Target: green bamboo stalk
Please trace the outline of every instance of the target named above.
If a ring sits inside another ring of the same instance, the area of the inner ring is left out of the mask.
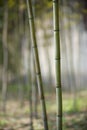
[[[4,8],[4,21],[3,26],[3,30],[2,34],[3,32],[2,36],[3,48],[3,70],[2,85],[2,98],[3,104],[2,108],[4,113],[6,112],[6,105],[7,91],[7,75],[8,61],[8,54],[7,39],[8,25],[8,8],[7,1],[4,1],[4,5],[5,3]]]
[[[32,64],[33,68],[33,74],[32,78],[33,76],[33,81],[32,94],[33,100],[32,98],[33,102],[33,107],[34,109],[33,112],[34,110],[33,115],[37,120],[38,116],[38,88],[36,76],[35,74],[34,76],[35,72],[35,64],[34,57],[32,57],[33,61],[33,66]]]
[[[31,69],[32,71],[31,67],[32,69],[32,50],[31,52],[32,49],[30,44],[30,59],[29,57],[30,61],[30,67],[29,71],[30,75],[29,78],[30,76],[30,83],[29,96],[29,101],[30,115],[30,130],[34,130],[33,123],[33,103],[32,96],[33,90],[32,92],[33,84],[33,77]]]
[[[48,130],[48,126],[47,115],[45,101],[44,93],[43,88],[42,79],[40,67],[39,59],[37,45],[35,31],[34,19],[33,15],[32,8],[31,0],[26,0],[28,13],[28,17],[30,26],[30,30],[32,39],[32,45],[34,56],[35,62],[36,72],[38,85],[39,93],[42,106],[42,110],[43,112],[42,117],[43,115],[44,129],[47,130]]]
[[[35,118],[37,119],[38,117],[38,108],[37,110],[38,106],[38,89],[36,88],[38,88],[36,76],[35,74],[34,76],[35,72],[35,64],[34,57],[32,57],[33,59],[33,84],[34,82],[33,86],[34,86],[32,91],[34,92],[32,92],[33,96],[32,94],[33,100],[34,113],[33,113]],[[35,19],[35,13],[36,9],[35,8],[36,0],[34,0],[32,1],[33,7],[33,15]]]
[[[71,56],[70,61],[71,70],[72,80],[72,85],[73,99],[73,107],[74,111],[77,111],[78,106],[77,101],[77,87],[78,85],[76,81],[75,73],[74,62],[73,51],[72,46],[73,48],[72,44],[73,46],[72,35],[72,26],[70,17],[72,14],[72,10],[68,9],[69,11],[69,18],[68,16],[69,27],[67,33],[69,41],[69,46],[68,45],[67,48],[69,47],[70,50],[70,58]],[[70,6],[70,1],[68,0],[67,2],[67,6],[71,7]]]
[[[22,8],[21,10],[21,6],[25,3],[24,2],[23,0],[19,0],[19,13],[18,11],[19,19],[19,42],[21,45],[20,58],[21,58],[20,62],[21,62],[20,68],[19,72],[20,70],[20,78],[21,76],[21,75],[23,72],[23,66],[24,68],[23,64],[24,60],[23,62],[23,45],[24,31],[24,27],[23,14],[24,9]],[[21,109],[24,105],[24,86],[21,82],[21,78],[19,80],[19,87],[18,85],[19,89],[19,93],[20,105]]]
[[[57,115],[56,119],[57,123],[57,130],[62,130],[62,95],[61,80],[61,69],[60,54],[60,41],[59,26],[59,0],[53,0],[53,13],[54,27],[54,35],[55,49],[55,65],[56,79],[56,95],[57,109]]]
[[[63,29],[65,25],[65,17],[66,17],[66,14],[65,14],[65,8],[64,7],[66,5],[66,0],[63,0],[61,1],[61,12],[62,12],[62,17],[60,17],[61,18],[61,29],[62,31],[61,31],[61,34],[62,34],[63,38],[60,39],[62,40],[62,43],[64,47],[63,47],[65,49],[65,60],[66,60],[66,68],[67,68],[67,82],[68,84],[67,85],[68,85],[68,90],[71,93],[71,90],[72,88],[71,87],[72,87],[72,77],[70,76],[71,75],[71,66],[69,62],[69,57],[70,55],[69,54],[70,49],[68,49],[69,48],[69,44],[71,43],[66,41],[66,34],[67,34],[66,29]],[[63,18],[62,18],[63,17]]]

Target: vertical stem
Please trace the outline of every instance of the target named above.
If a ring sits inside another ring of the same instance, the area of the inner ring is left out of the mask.
[[[50,59],[49,59],[49,47],[50,45],[49,45],[48,36],[46,32],[46,28],[44,26],[41,25],[41,27],[43,29],[43,32],[44,34],[43,35],[44,35],[44,38],[45,40],[44,40],[45,43],[44,43],[44,46],[46,46],[46,47],[44,47],[45,48],[44,50],[45,50],[45,54],[46,54],[47,62],[48,63],[48,68],[49,68],[48,73],[50,74],[48,75],[49,78],[48,79],[49,82],[48,82],[48,85],[50,83],[51,86],[52,86],[52,72],[51,72],[51,63],[50,63]],[[42,22],[44,19],[42,19]],[[46,45],[45,45],[46,44]],[[47,45],[48,44],[48,45]]]
[[[46,110],[45,100],[43,88],[42,79],[40,67],[39,59],[37,46],[36,39],[35,30],[34,19],[33,15],[32,8],[31,0],[26,0],[27,4],[28,16],[29,19],[30,29],[32,40],[32,45],[35,61],[36,72],[37,78],[38,86],[40,97],[41,102],[42,106],[43,115],[41,116],[43,116],[44,128],[46,130],[48,130],[47,113]]]
[[[29,100],[30,106],[29,104],[30,110],[30,128],[31,126],[30,130],[34,130],[33,125],[33,105],[32,94],[33,90],[32,92],[33,85],[33,81],[32,70],[31,72],[32,68],[32,52],[31,51],[32,49],[30,45],[30,59],[29,57],[30,61],[30,67],[29,71],[30,75],[29,78],[30,76],[30,83],[29,96]]]
[[[4,13],[4,17],[3,30],[2,40],[3,44],[3,71],[2,84],[2,94],[3,106],[3,110],[5,113],[6,109],[6,100],[7,86],[7,72],[8,60],[8,56],[7,43],[7,36],[8,22],[8,11],[7,2],[5,2],[5,8]]]
[[[30,130],[34,130],[33,121],[33,101],[32,97],[33,91],[33,80],[32,67],[33,66],[32,63],[32,57],[33,59],[32,52],[31,39],[30,35],[29,35],[28,40],[29,42],[28,47],[29,51],[29,55],[28,59],[29,57],[28,62],[29,60],[28,66],[29,64],[28,69],[28,78],[30,79],[26,80],[29,82],[27,84],[28,88],[27,88],[29,91],[28,90],[29,94],[29,102],[30,116]],[[26,32],[25,35],[28,35],[28,32],[30,34],[30,27],[28,31],[26,27],[28,26],[24,27],[26,28]],[[25,25],[27,25],[27,22],[26,24],[27,21],[25,21]]]
[[[33,106],[34,110],[33,112],[35,112],[33,114],[35,118],[38,118],[37,108],[38,106],[38,90],[37,86],[38,88],[37,83],[36,75],[34,75],[35,73],[35,64],[34,57],[32,57],[33,61],[33,83],[32,92],[32,96],[33,100],[32,98],[33,102]],[[32,4],[33,14],[34,19],[35,17],[35,10],[36,12],[35,8],[36,0],[32,0]]]
[[[72,86],[71,81],[72,79],[70,74],[71,74],[70,68],[69,57],[69,53],[70,49],[67,48],[69,47],[67,47],[69,43],[69,42],[66,41],[66,33],[67,35],[66,30],[65,28],[64,30],[65,26],[65,14],[66,16],[65,11],[66,0],[62,0],[61,5],[61,10],[62,14],[61,21],[61,35],[64,37],[61,37],[62,43],[63,48],[65,53],[64,52],[66,62],[65,65],[67,67],[65,67],[67,71],[66,72],[68,73],[66,73],[67,81],[68,85],[67,83],[68,87],[68,90],[71,94],[71,84]],[[66,78],[64,78],[65,79],[66,81]],[[63,18],[62,19],[62,17],[63,17]],[[65,76],[64,75],[64,77],[65,77]]]
[[[33,87],[32,90],[33,88],[32,92],[33,90],[32,95],[33,100],[32,98],[33,101],[34,113],[33,113],[36,119],[37,117],[38,119],[38,108],[37,110],[38,106],[38,90],[37,86],[38,88],[37,84],[36,75],[34,75],[35,71],[35,64],[34,57],[32,57],[33,61]]]
[[[73,107],[74,111],[76,111],[78,106],[77,103],[77,84],[75,76],[75,70],[74,65],[74,61],[73,57],[74,58],[73,52],[73,48],[72,44],[73,46],[72,36],[72,32],[73,32],[72,28],[73,28],[71,24],[71,21],[70,16],[72,15],[72,8],[70,8],[71,10],[67,9],[69,10],[69,17],[68,18],[69,26],[67,34],[68,34],[69,44],[70,48],[69,46],[70,52],[70,58],[71,56],[70,61],[71,69],[72,81],[72,85],[73,99]],[[68,6],[70,7],[70,1],[68,0],[67,3],[68,1]],[[68,46],[67,45],[67,47],[68,47]]]
[[[56,73],[56,95],[57,109],[57,115],[56,119],[57,123],[57,130],[62,130],[62,95],[61,80],[61,69],[60,54],[60,42],[59,27],[59,0],[53,0],[53,13],[54,27],[54,35],[55,49],[55,67],[56,71],[55,69]]]
[[[19,0],[19,43],[21,47],[21,51],[20,55],[21,59],[20,74],[20,78],[19,81],[20,79],[19,83],[20,81],[19,86],[19,93],[20,103],[20,107],[23,107],[24,103],[24,83],[21,83],[21,76],[25,75],[24,74],[24,60],[23,62],[24,58],[23,60],[24,49],[23,51],[24,47],[24,21],[23,17],[24,9],[22,8],[21,10],[21,6],[23,6],[24,2],[23,0]]]

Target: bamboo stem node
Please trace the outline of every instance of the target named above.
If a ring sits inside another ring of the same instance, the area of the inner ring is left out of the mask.
[[[61,30],[59,29],[55,30],[57,29],[53,30],[55,32],[59,32]]]
[[[36,75],[40,75],[42,73],[38,72],[40,73],[36,73]]]
[[[53,0],[54,3],[58,3],[58,0]]]
[[[62,59],[60,58],[55,58],[55,60],[60,61]]]
[[[32,46],[32,48],[37,48],[37,46]]]
[[[32,17],[28,17],[29,20],[32,20],[34,18]]]
[[[60,85],[56,85],[56,89],[60,88]]]

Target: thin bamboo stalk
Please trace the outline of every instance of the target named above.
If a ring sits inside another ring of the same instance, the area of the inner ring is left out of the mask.
[[[56,119],[57,123],[57,130],[62,130],[62,95],[61,80],[61,69],[60,54],[60,42],[59,27],[59,0],[53,0],[53,13],[54,27],[54,35],[55,49],[55,65],[56,79],[56,95],[57,109],[57,115]]]
[[[34,19],[33,15],[32,8],[31,0],[26,0],[28,13],[28,17],[30,26],[30,30],[32,39],[32,45],[34,56],[35,62],[36,72],[38,85],[39,93],[42,106],[42,110],[43,112],[42,117],[43,115],[44,129],[47,130],[48,130],[48,126],[47,115],[45,101],[44,93],[43,88],[42,79],[40,67],[39,59],[37,45],[35,31]]]
[[[73,98],[73,107],[74,111],[76,111],[78,107],[77,100],[77,86],[78,86],[76,81],[75,74],[74,61],[73,48],[72,32],[73,31],[72,28],[70,16],[72,15],[72,8],[70,8],[70,1],[68,0],[67,3],[68,10],[69,16],[67,20],[68,20],[69,26],[67,30],[67,33],[69,42],[66,43],[66,48],[70,48],[67,50],[69,51],[70,61],[70,71],[72,78],[71,76],[72,81],[71,79],[71,86],[72,84],[71,88],[72,86]]]
[[[72,27],[70,19],[70,15],[72,14],[70,14],[68,19],[69,25],[69,26],[67,34],[68,35],[69,43],[71,43],[68,47],[67,45],[67,49],[69,46],[70,52],[70,61],[71,69],[72,81],[72,85],[73,99],[73,108],[76,112],[78,106],[77,103],[77,84],[75,76],[75,70],[74,65],[74,61],[73,57],[74,59],[72,44],[73,46],[72,35]]]
[[[20,73],[20,78],[22,73],[23,76],[24,74],[24,48],[25,42],[24,44],[25,34],[25,24],[23,16],[24,14],[24,8],[21,9],[22,5],[23,7],[24,1],[25,0],[19,0],[19,43],[20,41],[21,50],[20,54],[21,60]],[[23,107],[24,103],[24,83],[21,83],[20,81],[19,89],[20,103],[20,107]]]
[[[65,52],[64,56],[65,55],[66,64],[67,72],[67,81],[68,85],[67,83],[68,87],[68,90],[71,94],[71,88],[72,90],[71,86],[72,88],[72,82],[71,71],[71,67],[69,61],[70,57],[69,59],[70,54],[69,56],[70,49],[68,49],[69,47],[69,42],[67,42],[66,37],[67,39],[66,34],[67,34],[66,29],[62,29],[65,28],[64,25],[65,27],[65,16],[66,18],[65,10],[64,6],[66,5],[66,0],[62,0],[61,5],[61,10],[62,14],[61,21],[61,30],[62,30],[61,33],[63,37],[61,37],[62,43],[64,47]],[[62,19],[62,17],[63,17],[63,18]]]
[[[34,57],[32,57],[33,61],[33,66],[32,64],[33,68],[33,75],[32,73],[33,77],[32,75],[33,79],[33,83],[32,92],[32,96],[33,100],[32,98],[33,102],[33,109],[34,107],[33,114],[33,115],[37,120],[38,116],[38,88],[37,81],[35,73],[35,64]]]
[[[28,27],[27,22],[27,17],[25,20],[25,35],[29,36],[27,37],[29,42],[28,47],[29,50],[28,55],[28,61],[29,67],[28,65],[28,70],[27,77],[28,75],[27,79],[28,78],[26,82],[28,89],[27,87],[29,99],[29,105],[30,113],[29,111],[30,123],[30,130],[34,130],[33,119],[33,101],[32,97],[33,93],[33,81],[32,68],[33,65],[32,60],[33,56],[32,55],[32,49],[31,42],[31,38],[29,34],[30,34],[30,27],[27,31],[27,25]]]
[[[5,7],[4,12],[4,17],[3,30],[2,38],[3,46],[3,73],[2,77],[3,75],[2,80],[2,97],[3,104],[2,108],[3,106],[3,111],[6,112],[6,103],[7,89],[7,75],[8,61],[8,55],[7,42],[7,38],[8,24],[8,8],[6,0],[5,2],[4,5],[5,3],[4,9]]]
[[[38,108],[37,110],[38,106],[38,89],[36,88],[38,88],[36,76],[35,74],[34,76],[35,72],[35,64],[34,57],[32,57],[33,59],[33,84],[34,82],[33,86],[34,86],[32,91],[34,92],[32,92],[33,96],[32,94],[33,100],[34,113],[33,113],[35,118],[37,119],[38,117]],[[33,0],[32,2],[33,6],[32,4],[33,10],[33,15],[35,19],[35,13],[36,9],[35,8],[36,0]]]
[[[29,100],[30,114],[30,130],[34,130],[33,123],[33,103],[32,96],[33,90],[32,92],[33,84],[33,77],[31,69],[32,71],[32,52],[31,51],[32,49],[30,44],[30,55],[29,53],[30,57],[29,60],[30,58],[30,71],[29,69],[30,77],[29,75],[30,79],[30,83],[29,96]]]

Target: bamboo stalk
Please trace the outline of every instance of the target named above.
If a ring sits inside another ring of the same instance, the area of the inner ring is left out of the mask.
[[[66,0],[62,0],[61,3],[61,10],[62,14],[61,21],[61,31],[62,29],[61,33],[63,37],[64,38],[61,38],[63,46],[64,46],[65,54],[64,53],[66,62],[67,74],[67,81],[68,85],[67,83],[68,87],[68,91],[71,93],[72,86],[72,82],[71,71],[71,67],[69,62],[70,56],[69,58],[70,54],[69,56],[70,52],[69,54],[70,50],[71,49],[68,49],[70,45],[68,44],[71,42],[67,42],[66,37],[67,39],[66,35],[67,33],[65,28],[64,30],[65,26],[65,16],[66,18],[65,14],[66,16],[64,7],[66,4]],[[62,17],[63,17],[63,18],[62,19]]]
[[[3,106],[3,111],[6,112],[6,104],[7,90],[7,75],[8,61],[8,53],[7,42],[7,38],[8,24],[8,6],[6,1],[3,3],[5,4],[4,9],[4,17],[3,30],[2,38],[3,46],[3,73],[2,77],[3,75],[2,80],[2,97],[3,105],[2,108]]]
[[[23,58],[24,52],[23,47],[24,49],[24,32],[25,34],[24,30],[25,32],[24,27],[24,21],[23,17],[24,9],[22,8],[21,10],[21,6],[23,6],[24,2],[23,0],[19,0],[19,13],[18,11],[19,15],[18,13],[19,17],[19,42],[21,46],[21,50],[20,55],[21,59],[20,63],[21,61],[20,71],[20,77],[22,76],[21,75],[25,74],[24,73],[24,59]],[[20,78],[19,88],[19,95],[20,103],[20,107],[23,107],[24,105],[24,85],[25,84],[21,83],[21,78]]]
[[[33,102],[33,109],[34,107],[33,114],[33,115],[37,120],[38,116],[38,88],[36,76],[35,74],[34,76],[35,72],[35,64],[34,57],[32,57],[33,61],[33,66],[32,64],[33,68],[33,75],[32,73],[33,77],[32,75],[33,79],[33,83],[32,92],[32,97],[33,99],[32,98]]]
[[[34,82],[33,86],[34,86],[32,91],[34,92],[32,92],[33,96],[32,94],[33,100],[34,113],[33,113],[35,118],[37,119],[38,117],[38,108],[37,110],[38,106],[38,88],[36,76],[35,74],[34,76],[35,72],[35,64],[34,57],[32,57],[33,59],[33,84]],[[32,4],[33,10],[33,15],[35,19],[35,13],[36,9],[35,8],[36,0],[33,0],[32,2],[33,6]]]
[[[31,39],[31,38],[29,34],[30,34],[30,27],[27,31],[27,25],[28,27],[27,23],[28,25],[27,21],[27,17],[25,20],[25,35],[29,36],[27,37],[29,42],[28,47],[29,51],[28,56],[28,65],[29,63],[28,69],[28,73],[27,74],[28,78],[26,82],[28,89],[27,87],[29,99],[29,105],[30,113],[29,111],[30,123],[30,129],[28,130],[34,130],[33,119],[33,101],[32,97],[33,91],[33,80],[32,67],[33,66],[32,59],[33,58],[32,53]]]
[[[43,88],[42,79],[40,67],[39,59],[37,45],[35,31],[34,19],[33,15],[32,8],[31,0],[26,0],[28,13],[28,17],[30,26],[30,30],[32,39],[32,45],[34,56],[35,62],[36,72],[38,85],[39,93],[42,106],[42,110],[43,112],[42,117],[43,115],[44,129],[47,130],[48,130],[48,126],[47,115],[45,101],[44,93]]]
[[[29,71],[30,75],[29,78],[30,76],[30,83],[29,96],[29,102],[30,106],[29,104],[30,110],[30,130],[34,130],[33,125],[33,105],[32,94],[33,90],[32,92],[33,84],[33,77],[31,69],[32,71],[32,52],[31,51],[32,49],[30,44],[30,59],[29,57],[30,61],[30,67]]]
[[[69,55],[70,53],[70,65],[71,69],[72,81],[72,85],[73,99],[73,107],[74,111],[77,111],[78,106],[77,101],[77,84],[75,76],[75,70],[74,65],[74,61],[73,48],[72,34],[73,29],[72,31],[72,28],[70,16],[72,15],[72,10],[71,12],[68,8],[69,12],[69,18],[68,16],[69,27],[67,31],[68,38],[69,42],[69,46],[66,47],[69,48],[70,52]],[[68,5],[70,8],[70,4],[68,0]]]
[[[56,95],[57,109],[57,116],[56,114],[57,118],[56,116],[57,126],[57,130],[62,130],[62,95],[61,80],[61,69],[60,54],[60,42],[59,27],[59,0],[53,0],[53,13],[54,27],[54,36],[55,50],[55,65],[56,79]]]

